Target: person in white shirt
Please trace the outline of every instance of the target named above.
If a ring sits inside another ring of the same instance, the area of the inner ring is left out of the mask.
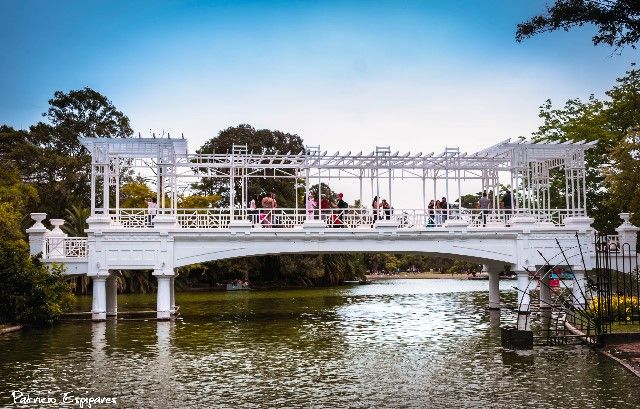
[[[157,212],[157,198],[153,198],[151,199],[147,199],[148,213],[147,219],[148,225],[151,225],[154,217],[156,216]]]

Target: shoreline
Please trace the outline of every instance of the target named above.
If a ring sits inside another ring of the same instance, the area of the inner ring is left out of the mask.
[[[366,280],[376,281],[377,280],[400,279],[457,279],[466,280],[467,278],[466,274],[453,274],[449,273],[427,272],[420,273],[402,273],[382,275],[374,274],[365,274]]]
[[[611,344],[595,348],[598,352],[621,365],[630,372],[640,378],[640,342],[625,342],[627,343]],[[581,330],[566,322],[565,325],[570,332],[584,336],[586,334]]]
[[[365,275],[366,279],[370,281],[392,279],[446,279],[469,280],[487,280],[489,279],[488,275],[479,273],[475,276],[464,273],[450,273],[428,272],[423,272],[419,273],[400,273],[387,275],[369,274]],[[500,280],[513,279],[513,278],[500,276]]]
[[[628,342],[630,343],[615,344],[606,346],[599,349],[599,352],[617,362],[636,376],[640,378],[640,342]]]

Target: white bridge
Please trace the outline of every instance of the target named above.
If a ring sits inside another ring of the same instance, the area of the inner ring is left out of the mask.
[[[60,228],[65,220],[51,219],[52,231],[42,224],[47,214],[32,213],[35,225],[28,230],[32,254],[40,254],[45,264],[62,263],[68,274],[86,274],[93,279],[92,319],[100,321],[117,314],[117,291],[114,278],[117,270],[152,270],[158,281],[157,319],[168,319],[175,313],[174,278],[178,267],[207,261],[249,256],[294,253],[360,253],[373,252],[414,253],[459,258],[485,265],[490,277],[490,308],[499,308],[498,273],[507,265],[516,272],[521,293],[520,308],[525,313],[529,308],[529,272],[547,264],[568,266],[574,273],[574,287],[579,304],[586,302],[577,291],[585,286],[585,272],[595,267],[593,220],[586,214],[584,153],[592,144],[511,142],[507,140],[470,156],[448,148],[443,154],[398,154],[383,146],[368,154],[328,154],[315,147],[296,154],[254,153],[239,145],[222,154],[188,155],[186,140],[84,138],[82,142],[92,155],[91,215],[85,237],[67,237]],[[155,183],[157,210],[120,208],[120,181],[124,168],[150,172]],[[249,206],[249,181],[277,178],[287,179],[295,191],[295,207]],[[223,207],[181,208],[178,203],[193,182],[210,179],[226,185],[228,195]],[[359,201],[347,208],[307,204],[307,199],[315,187],[322,193],[317,202],[326,198],[321,184],[334,180],[358,182]],[[362,207],[364,183],[370,184],[371,196],[392,198],[392,185],[411,181],[417,184],[416,204],[412,209]],[[627,242],[635,250],[637,228],[628,223],[627,213],[617,235],[609,237],[611,247]],[[469,192],[487,192],[488,203],[482,209],[462,207],[463,189]],[[565,188],[561,199],[552,197],[550,186],[557,175],[564,178]],[[443,208],[429,207],[426,202],[439,194],[450,199],[455,194],[454,202]],[[511,201],[505,200],[500,181],[511,190]],[[552,208],[551,203],[564,200],[564,208]]]

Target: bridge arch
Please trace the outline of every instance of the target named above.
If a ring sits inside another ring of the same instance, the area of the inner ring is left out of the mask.
[[[517,264],[516,240],[508,241],[501,239],[486,239],[466,240],[454,239],[428,240],[404,239],[398,238],[391,240],[354,238],[348,239],[295,240],[288,239],[274,240],[258,240],[216,243],[198,243],[191,241],[182,242],[176,239],[175,248],[175,268],[203,262],[245,257],[256,256],[291,254],[328,254],[363,253],[408,253],[461,259],[480,264]]]

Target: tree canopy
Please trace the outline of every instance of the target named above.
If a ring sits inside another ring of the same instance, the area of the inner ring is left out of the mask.
[[[579,27],[589,23],[597,26],[597,33],[592,37],[593,45],[605,44],[620,48],[628,45],[634,48],[640,37],[640,1],[636,0],[556,0],[553,5],[547,6],[545,14],[538,15],[525,22],[518,24],[516,34],[516,40],[520,42],[535,35],[560,29],[567,31],[575,27]]]
[[[21,222],[27,203],[37,199],[36,189],[21,181],[17,168],[11,162],[0,162],[0,233],[0,323],[21,323],[35,325],[49,324],[56,320],[70,302],[72,298],[69,285],[61,274],[60,269],[49,270],[30,256],[28,246],[24,238]]]
[[[567,141],[596,141],[596,146],[586,152],[586,169],[588,214],[595,218],[595,228],[602,232],[612,232],[620,223],[617,214],[622,211],[640,212],[640,190],[637,170],[640,166],[640,141],[637,134],[640,129],[640,71],[632,67],[624,76],[618,79],[616,85],[606,93],[607,99],[601,100],[592,95],[587,101],[572,99],[566,102],[563,107],[555,108],[549,100],[541,107],[540,113],[543,123],[534,135],[534,140]],[[552,204],[561,208],[564,198],[564,179],[562,175],[555,175],[552,192]],[[634,222],[640,221],[639,216],[634,215]]]
[[[27,211],[44,211],[51,217],[63,217],[66,211],[74,206],[80,209],[88,206],[90,190],[90,157],[79,142],[79,138],[89,136],[112,137],[126,137],[132,134],[128,118],[121,112],[103,95],[89,88],[66,92],[55,92],[54,97],[49,100],[49,109],[42,115],[49,119],[49,123],[40,122],[32,126],[27,130],[16,130],[7,126],[0,126],[0,160],[13,162],[20,171],[22,180],[34,186],[37,190],[41,201],[30,206]]]

